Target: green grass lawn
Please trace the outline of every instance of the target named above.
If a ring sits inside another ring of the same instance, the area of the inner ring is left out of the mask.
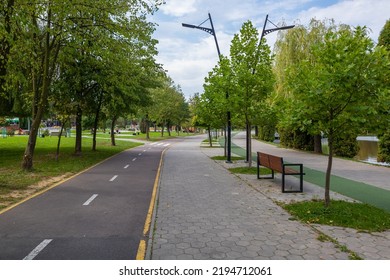
[[[295,217],[303,222],[352,228],[363,231],[372,232],[378,232],[390,229],[390,214],[383,210],[367,204],[342,201],[332,201],[329,207],[325,208],[323,201],[306,201],[289,204],[281,204],[282,207]]]
[[[75,137],[68,138],[62,137],[59,160],[55,160],[56,149],[58,137],[52,137],[38,138],[34,158],[34,168],[32,172],[21,171],[21,165],[22,159],[28,138],[27,136],[13,136],[15,137],[0,138],[0,209],[3,208],[11,202],[15,202],[19,199],[10,198],[9,194],[14,191],[23,191],[29,186],[50,178],[66,174],[70,176],[87,168],[111,156],[124,150],[138,146],[139,143],[124,141],[116,141],[116,146],[111,146],[110,140],[97,140],[97,151],[91,151],[92,139],[87,138],[83,138],[83,151],[81,156],[74,156],[74,149]]]
[[[118,139],[133,139],[146,141],[146,135],[145,133],[141,133],[134,135],[133,136],[134,131],[122,131],[118,134],[115,134],[115,138]],[[159,141],[174,138],[178,136],[176,132],[175,131],[171,132],[171,136],[170,137],[166,131],[165,131],[163,136],[161,136],[161,132],[156,132],[152,131],[148,133],[150,138],[149,141]],[[106,130],[106,133],[99,131],[97,133],[97,137],[104,138],[110,138],[109,130]],[[185,133],[180,133],[179,136],[182,137],[195,135],[192,133],[189,134]],[[85,131],[86,135],[91,136],[93,135],[89,132],[91,131]]]
[[[234,168],[229,168],[228,170],[233,173],[238,174],[244,174],[253,175],[257,175],[257,167],[236,167]],[[265,168],[260,168],[260,175],[267,175],[272,173],[273,172],[269,169]]]
[[[211,158],[211,159],[216,160],[227,160],[227,157],[225,156],[214,156],[212,157]],[[243,157],[231,156],[231,160],[244,160],[245,158]]]

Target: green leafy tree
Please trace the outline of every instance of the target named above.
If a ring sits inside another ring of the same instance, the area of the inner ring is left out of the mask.
[[[286,69],[290,69],[290,72],[295,69],[299,69],[299,63],[305,60],[314,67],[316,62],[314,55],[311,50],[313,45],[322,40],[328,30],[334,30],[336,27],[333,20],[323,21],[312,19],[308,27],[299,25],[292,29],[278,34],[278,39],[275,45],[275,61],[274,70],[276,78],[276,84],[275,91],[272,97],[272,104],[276,111],[279,119],[278,125],[279,133],[281,137],[281,143],[286,146],[298,149],[309,150],[313,150],[318,153],[322,153],[321,136],[321,131],[311,131],[311,135],[300,123],[300,119],[292,118],[288,110],[293,106],[290,102],[294,100],[294,92],[289,90],[289,84],[288,75],[286,75]]]
[[[226,123],[227,98],[226,98],[231,89],[231,82],[229,77],[231,77],[230,62],[226,57],[221,56],[218,64],[208,75],[205,79],[204,88],[204,93],[200,96],[198,104],[196,108],[196,112],[198,124],[199,125],[207,128],[209,137],[209,143],[212,147],[212,142],[211,133],[212,129],[218,129],[224,127]]]
[[[14,92],[18,97],[24,95],[23,104],[29,104],[33,121],[21,168],[31,170],[33,166],[33,157],[38,130],[42,119],[47,110],[50,98],[53,92],[52,86],[54,81],[59,78],[64,69],[59,68],[59,62],[65,49],[73,48],[83,55],[97,54],[89,50],[94,46],[96,51],[98,45],[108,55],[111,51],[109,42],[118,41],[125,42],[130,45],[138,45],[148,41],[152,41],[150,36],[154,29],[147,21],[147,16],[155,11],[162,1],[158,0],[150,1],[137,0],[133,1],[119,0],[107,1],[85,0],[81,1],[61,0],[33,0],[28,2],[8,0],[0,5],[0,13],[5,16],[1,20],[0,29],[1,53],[0,66],[1,96],[0,104],[12,104],[13,99],[3,94],[6,85],[8,92]],[[142,51],[148,52],[149,48],[146,44]],[[15,88],[9,90],[9,86]]]
[[[161,125],[161,135],[162,137],[166,126],[169,136],[171,135],[171,126],[175,124],[180,126],[183,121],[188,117],[188,105],[187,105],[183,94],[181,90],[180,86],[175,85],[171,78],[163,75],[160,79],[160,86],[156,88],[151,89],[151,97],[153,101],[152,105],[147,109],[148,113],[148,117],[157,124]]]
[[[364,125],[378,115],[378,103],[384,90],[384,82],[389,75],[389,62],[386,58],[383,48],[374,48],[373,42],[367,35],[366,28],[358,27],[353,30],[345,25],[337,28],[327,30],[323,40],[317,42],[311,46],[312,59],[316,61],[303,60],[297,64],[297,68],[288,70],[288,89],[292,91],[294,96],[289,112],[292,118],[300,121],[301,126],[313,132],[323,131],[328,137],[329,153],[325,187],[325,205],[329,207],[330,199],[330,182],[334,151],[334,142],[336,137]]]
[[[390,52],[390,20],[387,20],[385,24],[380,33],[378,40],[378,45],[383,46]]]
[[[389,130],[390,124],[390,93],[388,92],[383,96],[385,97],[381,103],[382,104],[381,117],[380,122],[378,126],[383,128],[378,130],[379,143],[378,156],[378,162],[386,162],[390,163],[390,128]],[[378,41],[378,45],[383,47],[387,49],[388,54],[388,58],[390,61],[390,20],[387,20],[386,23],[380,33]],[[389,88],[390,79],[389,77],[385,82]]]
[[[261,107],[263,106],[268,95],[272,92],[274,84],[274,76],[272,70],[272,58],[269,46],[265,44],[265,40],[259,44],[259,34],[257,30],[250,21],[246,21],[243,25],[239,33],[235,35],[231,43],[230,54],[232,77],[234,85],[234,89],[229,95],[229,103],[231,103],[235,113],[242,119],[246,126],[247,134],[247,160],[250,167],[252,162],[251,157],[251,128]]]

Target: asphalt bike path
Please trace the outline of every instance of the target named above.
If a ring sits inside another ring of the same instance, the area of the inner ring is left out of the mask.
[[[140,240],[144,237],[145,221],[149,209],[157,172],[163,151],[175,142],[181,140],[167,140],[169,141],[151,143],[123,152],[64,182],[52,189],[19,205],[0,215],[0,259],[13,260],[29,259],[58,260],[135,259],[139,248]]]

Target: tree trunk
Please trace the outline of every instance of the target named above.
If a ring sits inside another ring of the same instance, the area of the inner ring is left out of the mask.
[[[77,106],[76,117],[76,121],[75,119],[76,125],[76,130],[75,147],[75,155],[77,156],[81,156],[82,154],[82,110],[80,106]]]
[[[50,78],[49,79],[50,75],[49,71],[51,50],[50,43],[50,34],[49,30],[51,29],[51,7],[48,8],[47,28],[45,40],[45,47],[43,67],[41,95],[38,101],[36,115],[35,113],[34,118],[31,132],[30,132],[28,141],[23,158],[22,165],[22,169],[29,171],[33,169],[33,157],[35,149],[36,144],[36,140],[39,128],[46,106],[48,98]]]
[[[330,203],[330,186],[331,174],[333,159],[333,141],[334,135],[333,137],[333,133],[332,129],[329,133],[328,138],[328,142],[329,152],[327,169],[326,173],[325,192],[325,207],[329,207]]]
[[[150,131],[149,122],[149,117],[147,113],[146,115],[145,124],[146,136],[146,140],[148,141],[150,140],[150,136],[149,129]]]
[[[100,111],[102,103],[103,97],[103,92],[100,92],[98,105],[95,113],[95,117],[93,129],[93,138],[92,151],[96,151],[96,136],[98,127]]]
[[[171,133],[170,122],[167,122],[167,128],[168,136],[171,136]]]
[[[209,142],[209,146],[212,147],[212,137],[211,132],[211,128],[209,125],[208,130],[208,134]]]
[[[112,118],[111,127],[111,146],[116,146],[115,139],[115,126],[117,118],[116,116]]]
[[[162,127],[161,130],[161,137],[165,136],[164,135],[164,127],[165,129],[164,121],[161,126]]]
[[[227,138],[227,126],[225,126],[224,129],[224,157],[227,158],[227,146],[228,144],[227,141],[228,143]]]
[[[314,136],[314,152],[317,153],[322,154],[322,138],[320,134]]]
[[[252,160],[251,153],[252,155],[251,146],[251,125],[248,119],[246,122],[246,159],[249,168],[252,167]]]
[[[55,161],[58,161],[60,148],[61,138],[64,128],[64,127],[66,123],[66,121],[62,123],[60,131],[58,138],[57,147],[55,159]]]
[[[33,167],[33,157],[35,149],[37,138],[39,127],[41,122],[41,118],[37,117],[36,116],[33,120],[31,128],[29,135],[28,141],[24,154],[22,164],[22,169],[24,170],[31,171]]]

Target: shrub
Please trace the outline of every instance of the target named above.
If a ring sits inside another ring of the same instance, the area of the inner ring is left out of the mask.
[[[282,128],[280,129],[279,130],[280,140],[281,144],[289,148],[300,149],[300,150],[313,151],[314,149],[314,137],[310,135],[305,131],[300,131],[299,129],[293,130],[291,130],[286,128]]]
[[[358,143],[356,139],[357,137],[356,133],[349,133],[351,132],[340,135],[337,135],[334,140],[334,152],[337,156],[351,158],[355,157],[358,153],[359,151],[359,147]]]
[[[386,162],[390,163],[390,130],[389,130],[381,136],[379,138],[379,143],[378,156],[377,161],[380,162]]]

